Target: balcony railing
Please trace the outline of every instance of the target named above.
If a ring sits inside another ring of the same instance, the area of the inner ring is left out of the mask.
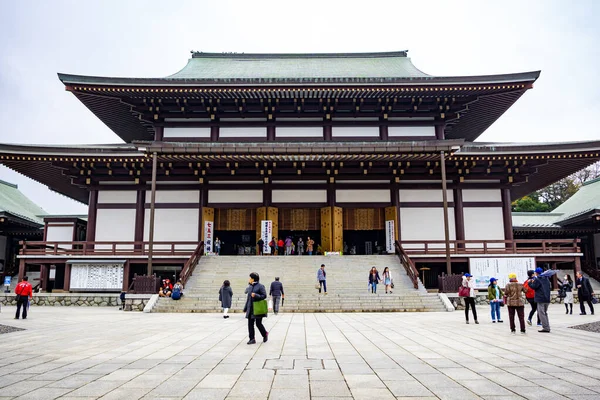
[[[581,253],[579,245],[581,239],[516,239],[514,240],[449,240],[450,254],[548,254],[552,254]],[[415,241],[407,240],[399,242],[408,255],[434,255],[441,256],[446,254],[446,245],[444,240]]]
[[[75,241],[21,241],[19,254],[30,256],[126,256],[148,256],[149,252],[149,242],[126,241],[120,242],[94,241],[95,242]],[[153,256],[167,256],[189,258],[194,252],[198,245],[198,242],[168,242],[158,241],[153,243]]]

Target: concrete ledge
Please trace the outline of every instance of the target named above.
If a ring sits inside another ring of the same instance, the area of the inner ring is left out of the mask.
[[[455,307],[454,306],[445,293],[438,293],[438,296],[442,302],[446,309],[446,310],[450,312],[455,311]]]
[[[153,294],[143,309],[143,312],[146,313],[150,313],[156,304],[158,300],[159,296],[158,294]]]
[[[120,293],[35,293],[30,304],[38,306],[72,306],[95,307],[116,307],[121,306]],[[142,311],[152,295],[148,294],[126,294],[125,310],[130,311]],[[16,297],[14,293],[2,293],[0,296],[0,305],[16,305]]]

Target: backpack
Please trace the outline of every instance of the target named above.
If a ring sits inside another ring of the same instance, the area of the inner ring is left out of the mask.
[[[172,292],[171,297],[174,300],[179,300],[181,297],[181,289],[180,285],[175,285]]]
[[[529,285],[528,280],[526,280],[523,285],[527,290],[526,294],[526,298],[529,299],[533,299],[535,296],[535,290],[530,288]]]

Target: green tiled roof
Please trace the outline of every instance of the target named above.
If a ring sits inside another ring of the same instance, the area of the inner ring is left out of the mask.
[[[560,213],[564,216],[557,221],[564,221],[593,210],[600,210],[600,178],[584,183],[580,189],[570,198],[565,202],[554,210],[553,213]]]
[[[34,203],[21,192],[16,185],[0,180],[0,212],[5,212],[13,215],[36,223],[43,224],[42,215],[48,214],[40,207]]]
[[[554,222],[561,218],[563,214],[558,213],[540,212],[512,212],[512,220],[513,228],[559,228],[561,227]]]

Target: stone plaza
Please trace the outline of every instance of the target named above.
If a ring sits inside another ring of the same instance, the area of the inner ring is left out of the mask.
[[[487,307],[479,307],[480,324],[464,325],[464,313],[327,313],[270,315],[264,324],[270,333],[268,343],[247,346],[247,324],[242,314],[234,314],[226,321],[218,314],[160,314],[128,313],[105,307],[32,307],[27,320],[14,320],[14,307],[4,306],[0,314],[0,325],[25,329],[0,335],[0,399],[287,399],[490,399],[600,399],[600,335],[569,327],[600,320],[598,316],[565,315],[561,305],[550,308],[552,334],[541,334],[534,325],[523,335],[510,335],[507,312],[503,309],[505,324],[491,324]]]

